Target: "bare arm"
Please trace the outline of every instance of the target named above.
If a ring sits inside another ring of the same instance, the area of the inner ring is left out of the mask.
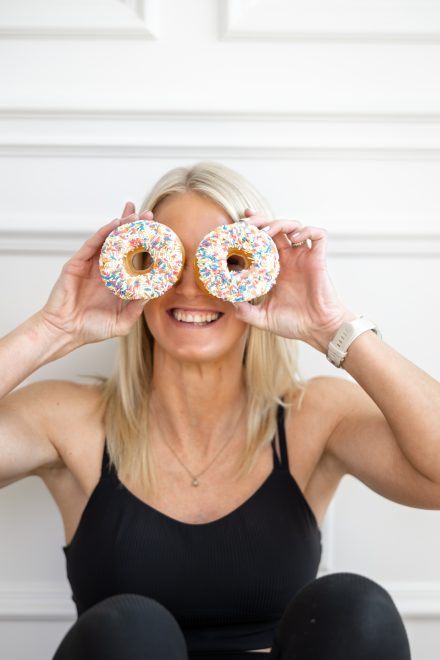
[[[44,322],[40,310],[0,340],[0,362],[2,376],[0,380],[0,399],[2,399],[18,385],[40,367],[63,356],[76,348],[75,344],[67,334],[52,327]]]
[[[56,449],[48,437],[48,431],[43,413],[50,388],[46,383],[36,383],[17,390],[8,395],[16,386],[41,366],[66,354],[74,348],[70,337],[64,333],[46,325],[42,319],[41,312],[38,312],[0,340],[0,362],[2,375],[0,386],[0,488],[32,473],[33,469],[43,466],[56,465],[60,464],[60,458]]]
[[[427,509],[440,509],[440,428],[438,412],[440,401],[440,384],[433,378],[371,332],[365,332],[354,341],[344,362],[344,369],[358,381],[354,383],[341,379],[331,379],[330,384],[336,407],[340,412],[340,420],[328,440],[327,449],[339,462],[345,473],[349,473],[386,498],[410,506]]]
[[[121,220],[116,219],[105,225],[86,241],[79,251],[67,261],[44,307],[0,340],[0,487],[32,474],[44,467],[62,467],[63,463],[54,443],[51,428],[56,423],[53,408],[60,396],[71,396],[67,381],[42,381],[13,390],[25,379],[42,366],[61,357],[83,345],[127,334],[142,312],[145,301],[134,300],[125,304],[103,285],[98,266],[100,250],[107,235],[120,224],[140,219],[131,203],[127,203]],[[151,211],[139,216],[144,219],[152,219]]]

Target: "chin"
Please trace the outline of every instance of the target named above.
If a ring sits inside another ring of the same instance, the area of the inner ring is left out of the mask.
[[[231,346],[215,346],[209,345],[205,346],[193,343],[180,343],[177,347],[175,343],[170,345],[168,342],[160,342],[155,339],[155,344],[160,347],[160,350],[172,358],[178,361],[191,363],[204,364],[221,361],[225,359],[233,353],[238,353],[240,343],[236,343]]]
[[[199,328],[188,324],[182,324],[172,318],[170,314],[161,315],[151,314],[150,318],[145,314],[146,323],[154,339],[155,344],[160,351],[179,361],[185,362],[202,363],[216,362],[226,359],[230,359],[231,354],[237,355],[237,360],[241,361],[248,334],[249,326],[245,323],[232,318],[224,314],[216,321],[208,326]]]

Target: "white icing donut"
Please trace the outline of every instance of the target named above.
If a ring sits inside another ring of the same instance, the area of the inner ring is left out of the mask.
[[[197,276],[202,288],[213,296],[231,302],[249,301],[267,293],[274,285],[280,269],[278,250],[273,240],[267,233],[244,221],[239,221],[232,224],[221,225],[206,235],[199,245],[195,257],[195,267]],[[228,261],[229,257],[235,257],[242,262],[244,268],[239,271],[231,271],[228,267]]]
[[[154,221],[139,220],[131,223],[124,224],[112,231],[107,237],[102,247],[99,260],[99,267],[104,283],[114,294],[123,299],[142,299],[149,300],[161,296],[173,286],[179,278],[183,267],[185,253],[183,245],[175,232],[165,225]],[[143,252],[147,252],[149,256],[149,264],[142,270],[137,270],[133,265],[132,260],[134,255]]]

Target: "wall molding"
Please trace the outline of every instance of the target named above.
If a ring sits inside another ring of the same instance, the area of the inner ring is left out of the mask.
[[[51,145],[47,144],[31,145],[0,145],[0,157],[53,158],[126,158],[156,159],[197,158],[261,160],[342,160],[355,161],[359,160],[388,161],[438,161],[440,157],[440,148],[412,149],[338,148],[311,148],[246,146],[238,147],[236,145],[222,146],[215,144],[204,146],[189,144],[183,146],[163,144],[157,145],[92,145],[88,144],[72,145]]]
[[[321,42],[407,44],[438,44],[440,40],[440,9],[437,3],[426,0],[408,0],[390,3],[388,7],[380,0],[371,0],[354,3],[348,0],[275,0],[268,9],[267,3],[262,0],[219,0],[219,38],[224,41],[256,41]]]
[[[11,581],[9,582],[0,582],[0,621],[22,621],[26,620],[37,621],[45,620],[56,621],[74,621],[76,614],[75,607],[71,598],[68,584],[64,582],[50,581],[31,581],[27,582]]]
[[[438,160],[440,156],[440,113],[361,113],[267,112],[154,111],[114,109],[38,109],[2,108],[0,112],[0,157],[58,158],[62,157],[109,158],[175,158],[179,157],[254,158],[301,160],[305,159],[384,160]]]
[[[0,621],[73,621],[76,617],[76,610],[71,598],[69,586],[66,582],[14,582],[0,582]],[[436,581],[406,582],[384,582],[379,582],[391,595],[401,615],[408,619],[440,619],[440,582]]]
[[[5,3],[3,14],[0,6],[0,38],[61,39],[69,38],[80,39],[95,38],[106,39],[130,39],[157,40],[158,0],[116,0],[100,4],[87,2],[87,0],[65,0],[61,3],[48,0],[38,0],[38,2],[28,4],[25,12],[18,3]]]
[[[270,122],[277,121],[341,123],[343,124],[356,122],[369,123],[440,123],[440,112],[321,112],[301,110],[286,111],[270,110],[212,110],[208,109],[190,110],[181,109],[177,110],[161,109],[102,107],[89,108],[79,107],[27,107],[0,107],[0,120],[6,119],[51,120],[74,119],[95,120],[100,121],[108,119],[126,120],[131,121],[137,119],[169,121],[218,121],[222,122],[235,121],[249,122],[256,121],[263,121]]]
[[[408,619],[420,619],[431,618],[440,619],[440,581],[380,581],[380,583],[391,595],[398,609],[402,616]]]
[[[391,258],[389,257],[404,258],[411,257],[440,258],[440,234],[422,233],[417,234],[391,233],[382,234],[374,233],[337,233],[329,232],[327,252],[329,256],[344,257]],[[6,255],[10,254],[45,255],[52,256],[73,255],[92,232],[80,231],[23,230],[15,231],[0,229],[0,254]],[[27,215],[5,219],[0,217],[0,225],[13,224],[17,226],[26,227]],[[83,224],[92,227],[102,226],[102,219],[88,217],[83,219]],[[52,220],[46,215],[40,219],[34,216],[32,221],[43,227],[45,222],[55,224],[55,220]],[[57,215],[58,224],[74,224],[71,220],[61,221]]]

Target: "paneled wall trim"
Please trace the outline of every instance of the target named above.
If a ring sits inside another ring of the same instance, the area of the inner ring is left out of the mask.
[[[86,0],[66,0],[59,2],[52,0],[40,0],[36,2],[26,2],[25,12],[21,2],[0,3],[0,37],[18,38],[64,38],[68,37],[89,38],[124,38],[150,40],[157,40],[158,0],[110,0],[106,2],[90,2]]]
[[[0,621],[16,620],[44,620],[73,621],[76,615],[75,608],[65,583],[53,582],[39,582],[21,583],[14,582],[10,583],[0,583]],[[380,582],[384,588],[388,590],[396,604],[402,616],[409,619],[416,619],[431,618],[440,619],[440,582],[420,582],[412,581],[407,583],[403,582]]]
[[[338,41],[399,43],[406,42],[440,43],[440,4],[431,0],[401,0],[390,2],[379,0],[359,0],[355,2],[351,0],[271,0],[269,12],[265,0],[219,0],[220,10],[220,35],[223,40],[272,40],[277,42],[284,41]]]
[[[338,233],[329,233],[327,253],[331,256],[364,257],[373,258],[402,257],[440,257],[440,234],[401,234],[397,232],[392,234],[364,233],[360,234]],[[0,216],[0,254],[15,254],[19,256],[23,254],[70,255],[77,251],[90,234],[85,232],[59,231],[14,231],[1,229],[2,225],[6,226],[8,219]],[[82,224],[97,227],[102,223],[102,218],[82,217]],[[57,215],[57,220],[61,226],[69,226],[73,223],[71,216],[64,216]],[[25,226],[26,222],[26,215],[14,214],[14,224]],[[41,223],[49,221],[48,214],[41,218]],[[38,216],[34,216],[33,220],[37,225],[39,221]]]
[[[295,159],[302,158],[323,158],[438,159],[440,155],[440,113],[353,113],[237,112],[136,110],[99,108],[86,110],[46,108],[39,109],[3,108],[0,112],[0,156],[100,156],[159,156],[168,154],[173,157],[215,152],[215,156],[234,157],[258,156]]]
[[[362,0],[355,3],[349,0],[272,0],[268,12],[265,0],[218,0],[219,26],[219,39],[226,40],[323,41],[384,42],[394,43],[409,42],[440,42],[440,6],[431,0],[403,0],[385,3],[381,0]],[[133,39],[156,40],[158,30],[159,0],[113,0],[92,3],[85,0],[65,0],[61,3],[50,0],[39,0],[38,4],[27,2],[25,12],[21,3],[1,3],[0,8],[0,36],[14,38],[46,38],[55,37]]]
[[[272,206],[277,218],[296,218],[304,225],[327,227],[331,277],[348,308],[377,320],[386,341],[436,378],[440,367],[438,285],[440,246],[439,203],[440,157],[440,101],[438,79],[440,48],[440,0],[44,0],[3,0],[0,4],[0,38],[2,42],[3,101],[0,105],[0,276],[11,285],[2,289],[3,335],[19,324],[44,302],[62,266],[98,228],[121,212],[127,199],[139,206],[153,183],[169,169],[206,160],[221,161],[250,179]],[[361,490],[366,486],[346,479],[324,518],[322,558],[318,575],[352,569],[378,582],[390,593],[402,617],[410,623],[413,660],[437,660],[440,647],[440,593],[438,512],[415,511]],[[0,595],[1,658],[8,660],[46,660],[76,615],[60,546],[62,522],[47,491],[25,481],[1,492],[0,502],[4,510]],[[109,374],[117,347],[115,342],[86,346],[29,374],[28,382],[51,377],[75,381],[84,374]],[[324,356],[304,344],[300,364],[301,376],[337,375]],[[34,547],[23,571],[19,548]],[[372,550],[371,537],[380,540]],[[36,509],[28,510],[29,496]]]

